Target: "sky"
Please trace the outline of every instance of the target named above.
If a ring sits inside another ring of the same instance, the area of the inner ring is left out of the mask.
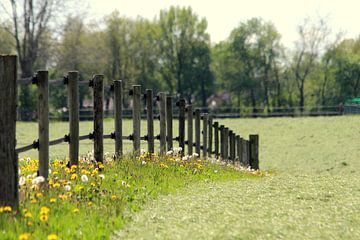
[[[315,19],[319,17],[326,18],[329,25],[334,33],[341,31],[345,32],[347,37],[357,37],[360,33],[360,0],[219,0],[115,0],[88,0],[90,16],[96,19],[99,19],[117,9],[121,15],[134,18],[140,16],[151,19],[158,15],[160,10],[168,8],[172,5],[185,6],[191,6],[194,12],[201,17],[205,17],[208,22],[208,33],[210,33],[212,44],[226,39],[234,28],[238,26],[240,22],[245,21],[253,17],[260,17],[273,23],[282,36],[282,42],[287,48],[292,48],[297,37],[296,27],[307,17]]]

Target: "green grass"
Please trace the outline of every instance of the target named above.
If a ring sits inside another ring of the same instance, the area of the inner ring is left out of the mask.
[[[117,231],[113,238],[144,239],[288,239],[360,239],[360,201],[360,173],[360,148],[358,143],[360,116],[341,116],[337,117],[250,119],[221,119],[220,122],[246,137],[251,133],[258,133],[260,137],[260,168],[267,170],[273,170],[275,175],[254,180],[245,178],[218,182],[191,181],[172,190],[170,195],[161,195],[153,200],[146,202],[141,211],[135,214],[131,213],[132,219],[130,224],[121,225],[121,231]],[[36,136],[36,132],[30,137],[28,127],[34,128],[34,123],[20,123],[18,127],[18,133],[23,132],[23,138],[31,142]],[[52,123],[50,127],[56,126],[56,130],[52,130],[51,139],[67,133],[67,123]],[[53,147],[52,155],[63,156],[66,151],[66,144],[62,147]],[[92,123],[82,122],[80,128],[83,133],[91,132]],[[105,132],[112,131],[113,122],[109,119],[105,123]],[[124,123],[126,134],[131,133],[131,121]],[[81,145],[82,152],[89,150],[92,145]],[[106,151],[112,151],[113,145],[106,145]],[[131,143],[125,145],[131,150]]]
[[[245,179],[220,183],[200,183],[182,190],[175,194],[164,196],[147,204],[144,210],[134,215],[134,221],[116,234],[114,239],[184,239],[360,239],[360,176],[359,172],[360,162],[360,148],[358,142],[360,116],[343,116],[341,117],[290,118],[219,120],[224,124],[246,136],[251,133],[260,133],[260,168],[268,170],[275,170],[275,175],[255,180]]]

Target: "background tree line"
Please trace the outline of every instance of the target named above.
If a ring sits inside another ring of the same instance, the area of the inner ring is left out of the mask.
[[[86,23],[81,15],[69,15],[59,23],[55,20],[65,1],[47,0],[20,1],[10,0],[8,6],[0,5],[7,17],[2,18],[0,29],[0,53],[5,54],[13,53],[19,55],[19,77],[30,77],[39,69],[49,69],[51,79],[61,78],[68,70],[79,70],[81,80],[89,80],[94,73],[105,74],[106,84],[110,84],[113,79],[123,79],[126,88],[133,84],[140,84],[145,88],[151,88],[156,91],[163,90],[175,95],[184,97],[198,106],[213,106],[208,97],[229,92],[231,101],[218,101],[216,106],[229,106],[238,107],[244,111],[257,111],[260,107],[270,112],[280,108],[299,106],[301,110],[307,106],[322,105],[336,105],[350,98],[359,96],[360,80],[360,38],[352,39],[343,39],[342,34],[332,32],[323,19],[305,19],[298,27],[298,38],[294,49],[286,49],[281,42],[281,36],[273,24],[262,19],[255,18],[240,22],[227,39],[217,44],[211,44],[206,19],[200,17],[189,7],[172,7],[160,11],[159,15],[152,20],[141,18],[129,18],[116,11],[107,16],[99,23]],[[21,87],[19,99],[22,119],[30,119],[36,103],[35,90],[31,86]],[[54,111],[66,106],[67,97],[65,88],[51,88],[50,99]],[[89,93],[87,88],[80,88],[81,106]],[[108,107],[110,100],[110,92],[105,92]]]

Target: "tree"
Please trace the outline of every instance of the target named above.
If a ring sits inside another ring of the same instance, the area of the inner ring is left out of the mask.
[[[33,76],[34,67],[43,48],[47,47],[43,40],[43,37],[50,28],[50,21],[63,5],[65,1],[59,0],[9,0],[11,9],[6,9],[4,4],[1,5],[3,12],[7,12],[12,21],[12,26],[5,29],[13,36],[21,70],[21,77],[25,78]],[[34,106],[30,90],[29,86],[22,86],[20,94],[20,100],[21,118],[27,120],[31,119],[29,114]],[[43,68],[47,65],[39,66]]]
[[[311,19],[305,19],[303,23],[298,26],[299,39],[296,43],[296,49],[293,58],[292,70],[294,75],[294,77],[299,93],[299,105],[302,112],[305,104],[305,84],[307,79],[309,75],[313,70],[319,57],[324,50],[324,46],[325,46],[329,38],[331,32],[324,19],[320,19],[316,22],[312,22]]]
[[[245,22],[240,23],[239,27],[233,30],[229,38],[229,49],[233,63],[228,75],[229,77],[229,81],[233,82],[234,89],[237,93],[239,106],[240,92],[245,90],[249,92],[250,100],[254,112],[256,112],[257,101],[259,96],[263,96],[263,100],[268,110],[270,110],[270,89],[273,84],[273,76],[275,72],[276,60],[279,57],[281,49],[280,42],[280,35],[272,24],[256,17]]]
[[[177,92],[181,96],[185,96],[190,100],[196,91],[201,92],[201,101],[204,106],[207,97],[211,91],[205,89],[205,85],[211,86],[212,78],[209,65],[210,61],[209,35],[206,33],[207,23],[205,19],[199,19],[197,15],[193,13],[191,8],[170,7],[170,10],[161,10],[159,19],[160,33],[159,39],[160,53],[160,57],[159,62],[161,75],[171,93]]]

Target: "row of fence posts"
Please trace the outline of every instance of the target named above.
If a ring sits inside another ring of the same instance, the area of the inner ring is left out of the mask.
[[[79,136],[79,76],[77,71],[69,72],[63,83],[67,85],[68,93],[69,127],[70,132],[62,138],[49,141],[49,83],[47,71],[39,71],[32,80],[32,84],[36,84],[38,88],[38,140],[27,146],[15,149],[16,145],[15,132],[17,95],[16,94],[17,85],[16,56],[2,56],[0,60],[0,114],[1,118],[0,125],[0,164],[11,168],[4,167],[0,173],[0,193],[6,192],[11,188],[13,193],[17,186],[17,169],[18,165],[17,154],[34,148],[39,150],[39,175],[47,178],[49,171],[49,146],[65,142],[69,143],[69,165],[78,165],[79,153],[79,140],[92,139],[94,143],[94,157],[97,162],[103,162],[103,138],[110,138],[115,140],[115,157],[123,155],[123,140],[132,140],[134,153],[140,153],[141,141],[147,141],[147,151],[151,153],[155,151],[155,140],[159,140],[160,146],[160,154],[164,154],[173,148],[173,141],[177,141],[182,150],[182,154],[192,155],[194,147],[196,152],[203,160],[212,155],[216,158],[235,163],[236,161],[255,170],[259,169],[259,160],[258,156],[259,142],[258,135],[249,135],[249,141],[235,134],[235,132],[213,120],[212,116],[205,113],[201,114],[200,109],[193,109],[191,104],[187,105],[184,99],[177,100],[176,105],[179,109],[178,119],[179,123],[178,136],[173,136],[173,97],[163,92],[154,97],[152,89],[148,89],[142,94],[140,85],[135,85],[128,93],[132,98],[132,121],[133,130],[130,136],[122,136],[122,106],[124,94],[121,80],[115,80],[111,88],[114,93],[114,105],[115,131],[109,134],[104,134],[103,125],[103,94],[104,90],[103,75],[96,75],[88,83],[93,90],[93,132],[87,135]],[[141,136],[141,105],[142,99],[146,101],[147,132],[146,136]],[[10,203],[9,199],[17,199],[17,195],[9,198],[7,194],[0,194],[0,206],[3,202]],[[158,118],[160,123],[160,130],[159,135],[154,136],[154,118]],[[159,108],[159,116],[155,117],[153,113],[154,100],[158,102]],[[187,140],[185,140],[185,126],[187,118]]]

